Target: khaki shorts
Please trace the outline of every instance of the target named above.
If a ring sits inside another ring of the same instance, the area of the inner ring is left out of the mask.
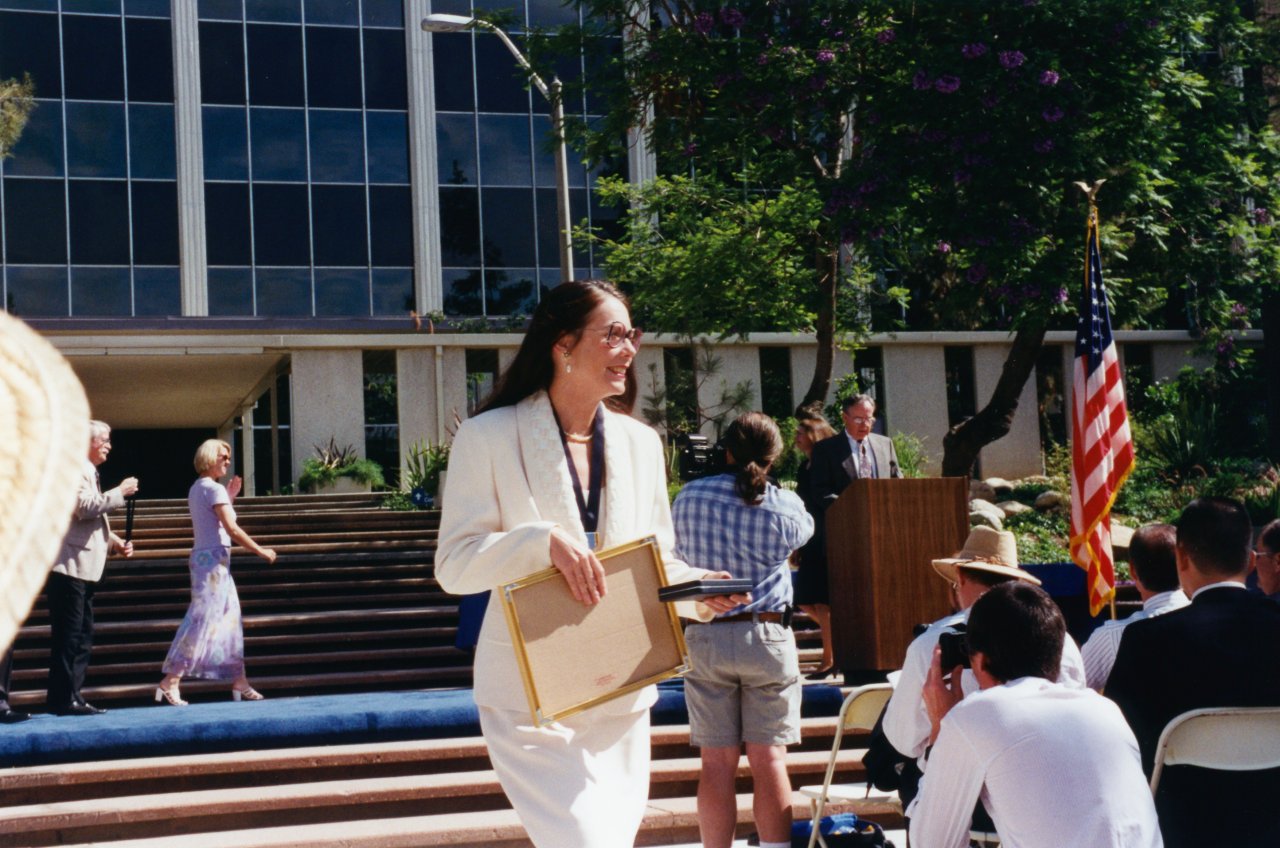
[[[685,676],[685,694],[691,729],[691,744],[698,747],[735,747],[744,742],[763,745],[788,745],[800,741],[801,686],[797,651],[793,631],[779,623],[745,621],[711,624],[691,624],[685,631],[692,668]]]

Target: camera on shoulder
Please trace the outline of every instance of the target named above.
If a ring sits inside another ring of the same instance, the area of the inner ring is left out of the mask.
[[[674,442],[678,457],[678,472],[680,480],[684,482],[724,472],[726,468],[725,449],[721,443],[712,444],[707,437],[697,433],[685,433],[677,436]]]
[[[969,645],[967,641],[966,628],[964,624],[957,624],[944,629],[939,635],[938,644],[941,650],[941,667],[944,673],[949,672],[957,666],[965,668],[971,668]]]

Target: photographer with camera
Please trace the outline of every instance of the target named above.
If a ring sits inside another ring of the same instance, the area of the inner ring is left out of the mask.
[[[970,844],[971,813],[979,800],[993,821],[1002,845],[1012,848],[1039,846],[1087,846],[1091,848],[1160,848],[1163,844],[1152,797],[1143,773],[1136,739],[1117,706],[1092,690],[1055,684],[1066,639],[1065,621],[1055,602],[1040,588],[1015,579],[993,588],[973,604],[966,639],[980,692],[961,693],[959,667],[944,668],[940,648],[934,650],[923,692],[930,720],[930,755],[910,817],[909,838],[913,844],[935,848],[964,848]]]
[[[924,757],[930,734],[930,723],[922,693],[935,648],[942,645],[948,653],[942,667],[949,669],[963,665],[961,686],[966,693],[977,691],[978,685],[965,654],[965,629],[972,606],[992,588],[1006,582],[1017,581],[1039,586],[1038,579],[1018,566],[1016,540],[1013,533],[978,525],[972,529],[961,551],[952,557],[932,561],[933,569],[951,584],[958,611],[933,623],[909,645],[901,672],[883,718],[883,729],[888,742],[901,754],[914,760]],[[1083,661],[1075,642],[1067,635],[1062,646],[1061,671],[1056,680],[1070,687],[1085,686]],[[901,787],[900,792],[904,805],[910,802],[915,787]]]
[[[700,749],[701,768],[697,806],[703,847],[730,848],[737,822],[736,771],[744,745],[753,779],[754,808],[761,848],[785,848],[791,844],[792,792],[786,769],[786,746],[800,741],[801,680],[794,636],[789,626],[792,596],[789,556],[812,536],[814,523],[798,496],[771,483],[766,475],[783,448],[777,424],[762,412],[748,412],[730,424],[724,438],[726,473],[703,477],[686,485],[674,502],[675,555],[689,565],[752,580],[751,601],[704,623],[689,623],[686,632],[691,668],[684,678],[692,744]]]

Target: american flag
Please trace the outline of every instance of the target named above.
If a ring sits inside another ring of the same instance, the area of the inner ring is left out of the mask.
[[[1110,511],[1118,492],[1136,462],[1126,408],[1121,371],[1112,334],[1100,260],[1096,212],[1091,210],[1087,234],[1087,250],[1084,286],[1079,309],[1073,375],[1071,517],[1070,551],[1073,560],[1085,570],[1091,614],[1096,615],[1113,596],[1115,584],[1110,527]]]

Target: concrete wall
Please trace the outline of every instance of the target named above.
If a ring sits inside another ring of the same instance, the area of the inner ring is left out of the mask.
[[[927,459],[924,469],[926,475],[936,475],[941,471],[942,439],[947,430],[947,407],[944,354],[942,346],[906,345],[885,345],[882,349],[885,384],[885,412],[888,418],[890,434],[897,432],[912,434],[922,439]]]
[[[746,345],[719,347],[712,355],[719,360],[719,367],[710,375],[701,374],[707,356],[702,348],[695,347],[694,356],[698,382],[698,397],[705,414],[712,415],[727,411],[722,402],[726,395],[734,393],[736,386],[741,383],[749,384],[752,394],[746,405],[747,410],[759,409],[760,403],[760,373],[758,347]],[[709,423],[702,430],[703,434],[712,439],[717,437],[714,427]],[[724,422],[725,426],[741,413],[730,413]]]
[[[352,445],[359,456],[365,456],[363,378],[362,350],[327,350],[295,350],[291,358],[292,385],[292,454],[295,476],[301,472],[303,461],[314,456],[316,445],[327,446],[332,436],[339,448]]]
[[[440,443],[444,436],[440,425],[436,383],[437,371],[436,348],[399,349],[396,354],[397,388],[397,401],[399,428],[399,449],[403,479],[405,462],[414,443]]]
[[[981,453],[981,467],[984,478],[995,476],[1011,479],[1042,473],[1043,469],[1040,457],[1040,439],[1036,385],[1033,371],[1024,384],[1010,431],[1007,435],[984,448]],[[1000,376],[1011,345],[977,345],[974,349],[975,381],[977,408],[982,409],[989,401]]]

